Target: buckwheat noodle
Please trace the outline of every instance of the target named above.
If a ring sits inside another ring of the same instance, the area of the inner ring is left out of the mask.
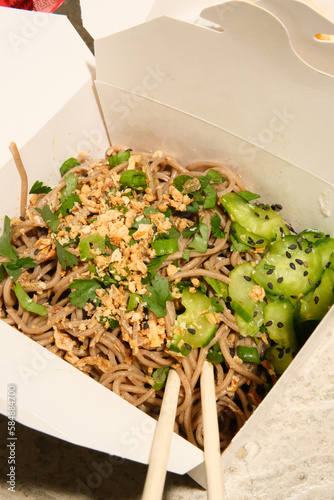
[[[199,383],[202,367],[211,346],[218,342],[225,360],[222,364],[215,365],[216,392],[222,451],[259,403],[261,389],[265,384],[255,363],[242,362],[236,355],[237,345],[255,346],[261,356],[268,342],[265,335],[258,334],[257,345],[252,338],[239,337],[239,331],[233,315],[223,300],[218,299],[224,310],[220,313],[215,336],[206,347],[193,349],[187,357],[180,357],[166,349],[166,338],[156,347],[149,346],[146,338],[142,338],[143,324],[157,324],[166,337],[170,337],[180,303],[179,297],[167,303],[167,315],[160,323],[151,311],[145,312],[142,306],[138,307],[138,319],[128,314],[120,301],[118,320],[120,325],[112,329],[93,318],[96,309],[92,304],[81,309],[71,303],[69,285],[76,279],[90,277],[89,262],[79,261],[77,265],[64,271],[58,260],[50,230],[36,209],[49,205],[54,212],[60,203],[61,192],[65,185],[64,177],[48,194],[34,194],[26,208],[27,179],[16,146],[12,144],[11,148],[22,179],[21,217],[11,219],[11,242],[20,258],[31,257],[38,265],[33,269],[24,269],[20,278],[21,285],[33,300],[46,306],[49,315],[39,316],[23,309],[13,291],[13,280],[8,276],[0,283],[0,297],[2,320],[74,366],[146,413],[157,419],[164,391],[155,391],[150,383],[152,371],[156,368],[170,366],[175,368],[181,380],[175,430],[196,446],[203,447],[203,427]],[[94,160],[82,153],[78,158],[79,164],[70,170],[78,179],[77,189],[82,203],[76,205],[66,223],[70,228],[70,237],[75,238],[75,231],[85,226],[86,220],[109,210],[104,201],[104,190],[117,183],[117,176],[130,167],[146,172],[149,190],[139,196],[146,197],[146,205],[158,208],[168,200],[183,204],[171,197],[172,181],[177,175],[188,174],[195,178],[202,176],[211,168],[227,179],[215,187],[219,196],[231,191],[238,192],[244,189],[241,178],[219,162],[199,162],[184,166],[171,156],[159,152],[151,154],[132,151],[130,159],[110,169],[107,158],[121,150],[110,147],[104,159]],[[191,238],[179,237],[179,252],[168,256],[157,271],[162,278],[168,277],[172,289],[176,282],[184,280],[203,284],[209,297],[215,294],[202,277],[209,277],[228,284],[230,271],[240,263],[259,260],[259,255],[251,250],[244,253],[232,250],[229,230],[231,219],[217,206],[214,212],[210,209],[202,210],[203,220],[210,229],[210,219],[214,213],[218,213],[225,236],[220,240],[210,233],[207,253],[192,251],[188,263],[181,257]],[[186,223],[198,220],[198,214],[186,214],[182,210],[170,216],[171,222],[180,230]],[[168,272],[169,266],[179,259],[179,270],[174,274]],[[66,247],[70,253],[79,258],[77,243]],[[136,215],[143,209],[137,206]],[[1,257],[1,263],[9,260]],[[148,252],[143,250],[148,261]],[[116,298],[117,287],[113,290]],[[115,216],[115,224],[120,220]]]

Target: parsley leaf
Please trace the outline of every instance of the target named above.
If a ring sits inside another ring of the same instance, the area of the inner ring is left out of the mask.
[[[147,185],[147,178],[145,172],[132,169],[123,172],[120,178],[120,184],[124,187],[128,187],[135,190],[141,190],[146,189]]]
[[[183,237],[188,238],[192,236],[198,231],[199,227],[199,222],[195,222],[191,227],[185,229],[182,233]]]
[[[51,187],[44,185],[42,181],[39,181],[37,180],[30,189],[29,194],[34,194],[49,193],[52,189]]]
[[[169,289],[168,278],[162,279],[159,275],[155,275],[152,281],[152,285],[147,285],[147,289],[150,295],[144,294],[143,299],[147,304],[147,308],[153,312],[154,312],[158,319],[159,318],[166,316],[166,302],[173,299],[170,293]]]
[[[23,309],[30,312],[43,316],[47,315],[47,311],[46,307],[33,301],[29,296],[23,289],[19,281],[18,283],[13,286],[13,289],[16,296]]]
[[[74,158],[72,157],[68,159],[61,165],[60,170],[60,172],[62,176],[66,174],[68,171],[69,170],[75,166],[77,166],[81,164]]]
[[[225,301],[228,295],[228,285],[221,281],[211,278],[205,276],[204,278],[206,282],[210,285],[218,297],[222,297]]]
[[[78,262],[77,257],[68,251],[57,241],[56,242],[56,248],[58,261],[59,261],[64,271],[66,270],[67,264],[72,270],[73,266],[78,264]]]
[[[217,238],[223,238],[225,235],[225,233],[220,226],[221,224],[221,220],[218,214],[216,212],[213,217],[211,219],[211,231],[213,235]]]
[[[201,188],[204,189],[208,186],[210,182],[215,183],[213,184],[222,183],[225,179],[219,173],[214,170],[210,169],[208,173],[204,176],[199,176],[199,180],[201,184]]]
[[[77,305],[80,309],[84,307],[89,300],[95,303],[98,299],[96,294],[96,290],[102,288],[101,282],[94,278],[92,279],[77,279],[73,280],[73,282],[69,284],[69,288],[75,290],[70,293],[71,303],[73,305]]]
[[[114,155],[109,157],[108,160],[109,166],[112,168],[124,162],[129,160],[131,152],[129,151],[131,150],[125,150],[127,151],[120,152]]]
[[[203,253],[207,251],[208,241],[209,231],[208,227],[205,223],[201,222],[199,224],[199,233],[196,233],[194,237],[193,241],[188,244],[188,247],[194,250],[195,251]]]
[[[61,202],[62,204],[58,210],[57,210],[56,214],[62,213],[64,218],[67,214],[67,213],[71,211],[75,203],[77,202],[81,204],[81,200],[77,194],[75,194],[76,186],[77,188],[78,178],[71,172],[65,179],[65,186],[62,191],[61,196]]]
[[[260,195],[256,194],[246,190],[244,190],[238,193],[239,197],[240,196],[248,202],[254,199],[256,199],[260,197]]]
[[[182,255],[182,258],[186,260],[186,262],[188,262],[190,258],[190,254],[191,250],[188,248],[189,249],[185,249]]]
[[[4,230],[3,233],[0,238],[0,255],[9,259],[14,260],[18,259],[18,254],[14,248],[11,244],[10,239],[10,220],[8,216],[5,216]]]
[[[211,303],[214,308],[216,312],[222,312],[224,311],[224,307],[219,302],[218,303],[219,299],[218,297],[211,297]]]
[[[173,179],[173,184],[176,189],[182,193],[183,191],[183,186],[187,180],[193,179],[191,176],[187,175],[179,175]]]
[[[206,209],[210,208],[214,208],[217,200],[217,193],[215,189],[209,184],[204,188],[205,198],[203,208]]]
[[[3,267],[6,271],[9,276],[14,280],[12,281],[17,281],[20,276],[22,272],[22,268],[35,268],[37,264],[33,261],[33,259],[29,257],[25,257],[25,258],[18,259],[10,262],[5,262],[3,263]]]
[[[36,211],[40,213],[42,217],[50,229],[54,232],[56,232],[60,223],[60,221],[58,217],[51,210],[48,204],[44,205],[42,209],[36,208]]]

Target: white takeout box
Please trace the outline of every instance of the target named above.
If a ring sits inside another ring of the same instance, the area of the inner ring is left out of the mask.
[[[2,110],[0,150],[4,164],[0,171],[1,216],[18,214],[20,179],[6,150],[11,139],[18,143],[31,185],[37,179],[52,184],[59,180],[59,166],[68,157],[84,151],[94,156],[103,156],[108,143],[105,124],[112,143],[134,148],[169,151],[185,163],[198,159],[220,159],[240,173],[249,189],[258,192],[266,202],[282,203],[284,216],[298,230],[309,226],[334,233],[334,187],[332,125],[334,102],[334,79],[324,56],[321,68],[314,69],[315,54],[323,47],[333,55],[333,46],[315,45],[310,60],[306,62],[303,42],[293,43],[281,21],[263,7],[240,2],[230,2],[207,10],[202,14],[208,21],[209,28],[167,18],[160,18],[96,42],[96,84],[100,105],[93,87],[94,60],[64,18],[0,8],[0,54],[8,76],[0,96]],[[299,353],[292,364],[223,454],[222,461],[227,498],[250,498],[262,496],[271,499],[317,487],[326,493],[331,486],[331,451],[334,447],[333,385],[330,354],[334,348],[334,315],[332,310]],[[155,421],[7,325],[1,323],[0,334],[0,412],[7,414],[7,384],[17,385],[17,421],[74,443],[147,464]],[[168,470],[182,474],[188,472],[201,484],[206,484],[202,452],[174,434]],[[303,15],[316,20],[316,33],[334,32],[332,24],[307,8]]]

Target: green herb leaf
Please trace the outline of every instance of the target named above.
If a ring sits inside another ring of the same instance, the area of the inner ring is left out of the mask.
[[[146,294],[143,295],[143,299],[147,304],[147,308],[156,314],[157,318],[160,318],[166,316],[166,302],[173,299],[170,293],[169,289],[168,278],[162,279],[159,275],[155,275],[152,281],[152,285],[147,285],[147,289],[150,295]]]
[[[50,229],[54,232],[56,232],[60,223],[60,221],[58,217],[51,210],[49,206],[50,205],[44,205],[42,209],[36,208],[36,211],[40,213],[42,217]]]
[[[221,238],[225,237],[225,233],[221,227],[221,220],[218,214],[216,213],[212,216],[211,221],[211,231],[213,235],[217,238]]]
[[[121,152],[118,153],[108,158],[109,166],[112,168],[120,164],[129,160],[131,153],[128,149],[127,151]]]
[[[231,250],[234,251],[245,252],[249,250],[249,247],[246,245],[238,241],[233,232],[230,232],[230,238],[232,243]]]
[[[123,172],[120,178],[120,184],[124,187],[128,187],[132,189],[137,190],[139,189],[144,190],[147,186],[147,180],[146,175],[144,172],[135,170],[125,170],[127,171]]]
[[[195,235],[199,228],[199,222],[195,222],[191,227],[185,229],[182,233],[183,237],[188,238],[189,238]]]
[[[56,248],[58,261],[59,261],[64,271],[66,270],[67,264],[71,269],[76,265],[78,265],[78,262],[77,257],[68,251],[57,241],[56,242]]]
[[[60,172],[62,176],[65,175],[68,171],[69,170],[75,166],[76,166],[80,165],[80,161],[79,163],[75,158],[72,157],[68,159],[61,165],[60,170]]]
[[[199,180],[201,184],[201,188],[204,189],[208,186],[210,182],[215,183],[213,184],[222,183],[225,179],[219,173],[214,170],[210,169],[206,176],[201,176],[200,175]]]
[[[98,321],[105,325],[111,330],[113,330],[120,325],[119,324],[119,323],[115,318],[111,317],[100,316]]]
[[[135,293],[130,293],[127,307],[126,312],[131,312],[132,310],[136,309],[141,299],[140,295]]]
[[[216,312],[223,312],[224,310],[224,309],[223,305],[219,303],[219,298],[217,297],[211,297],[211,299],[210,299],[213,306],[214,307]]]
[[[165,385],[166,381],[170,368],[169,366],[165,367],[158,368],[154,370],[152,375],[153,383],[153,388],[157,391],[158,391],[162,390]]]
[[[5,277],[5,273],[3,265],[0,265],[0,283],[2,282]]]
[[[215,189],[209,184],[204,188],[205,198],[203,208],[205,209],[214,208],[217,200],[217,193]]]
[[[96,290],[102,288],[101,282],[95,278],[91,279],[77,279],[73,280],[73,282],[69,284],[69,288],[75,290],[70,293],[71,303],[72,305],[76,305],[80,308],[83,308],[90,299],[94,304],[98,299],[96,294]]]
[[[70,198],[75,191],[77,186],[78,180],[78,178],[71,172],[65,179],[65,186],[62,191],[61,194],[61,203],[63,203]]]
[[[200,220],[199,227],[199,233],[196,233],[194,237],[193,241],[188,244],[188,247],[198,252],[205,253],[207,250],[208,242],[209,230],[206,224],[201,221]]]
[[[76,202],[80,204],[82,204],[80,197],[76,194],[74,194],[68,198],[60,207],[57,211],[56,214],[62,213],[63,217],[66,217],[67,213],[69,213],[73,208]]]
[[[185,249],[182,255],[182,258],[186,260],[186,262],[188,262],[190,258],[190,254],[191,250],[188,248],[189,249]]]
[[[25,257],[25,258],[18,259],[10,262],[5,262],[3,263],[3,267],[6,271],[9,276],[14,280],[12,281],[17,281],[20,276],[22,272],[22,268],[35,268],[37,264],[33,261],[33,259],[29,257]]]
[[[204,276],[205,281],[210,285],[218,297],[222,297],[225,300],[228,295],[228,285],[218,280]]]
[[[224,359],[224,357],[221,351],[220,347],[219,342],[216,342],[209,350],[207,356],[207,360],[214,364],[219,364],[223,363]]]
[[[8,216],[5,216],[4,229],[3,233],[0,238],[0,255],[7,258],[12,260],[16,260],[19,257],[18,254],[14,248],[11,244],[10,239],[10,220]]]
[[[246,190],[244,190],[238,193],[239,197],[240,196],[248,202],[254,199],[256,199],[260,197],[260,195],[256,194]]]
[[[176,189],[182,193],[183,191],[183,187],[186,181],[193,179],[191,176],[187,175],[179,175],[173,179],[173,184]]]
[[[44,185],[42,181],[39,181],[37,180],[30,189],[29,194],[34,194],[49,193],[52,189],[51,187]]]
[[[16,296],[23,309],[41,316],[44,316],[48,314],[47,311],[46,307],[33,301],[29,296],[23,289],[19,281],[18,283],[13,286],[13,289]]]

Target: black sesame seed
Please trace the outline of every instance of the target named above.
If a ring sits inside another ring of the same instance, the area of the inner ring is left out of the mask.
[[[192,328],[188,328],[188,332],[193,335],[197,334],[196,333],[196,330]]]
[[[145,330],[149,328],[149,325],[146,321],[143,326],[143,327]]]
[[[263,301],[267,304],[268,304],[268,300],[267,297],[264,297]]]
[[[330,234],[326,234],[325,238],[326,236],[326,238],[330,238]]]
[[[263,206],[263,208],[262,206],[263,210],[267,211],[271,209],[270,208],[269,206]]]
[[[305,254],[306,252],[307,254],[313,251],[312,250],[311,248],[306,248],[305,250]]]
[[[315,304],[318,304],[319,300],[319,297],[317,296],[315,296],[314,300]]]
[[[292,250],[296,249],[297,247],[297,245],[293,244],[288,247],[288,248]]]
[[[248,243],[253,246],[255,245],[255,244],[254,240],[250,237],[248,239]]]
[[[271,205],[272,210],[275,210],[276,206],[274,203],[273,205]]]
[[[254,212],[257,217],[260,217],[258,213],[256,212]]]
[[[278,204],[275,204],[275,205],[278,210],[282,210],[282,205]]]
[[[319,280],[315,285],[316,288],[320,286],[321,282],[321,280]]]
[[[256,241],[256,244],[260,244],[264,243],[264,239],[260,239]]]
[[[270,320],[266,322],[268,323],[265,324],[265,327],[268,327],[272,325],[273,323],[274,322]]]
[[[313,244],[310,242],[309,241],[308,246],[309,248],[313,248]]]
[[[184,344],[185,346],[188,350],[192,350],[192,346],[190,346],[190,345],[186,343]]]
[[[251,278],[249,276],[245,275],[243,276],[246,281],[250,282],[251,280]]]
[[[211,244],[209,246],[208,244],[208,249],[211,249],[215,247],[213,246],[215,245]]]
[[[287,258],[291,258],[291,253],[287,251],[286,252],[286,256]]]
[[[298,296],[294,295],[290,295],[291,298],[294,299],[298,299]]]
[[[233,226],[231,226],[231,232],[236,233],[237,233],[236,228]]]
[[[304,271],[303,276],[307,276],[308,275],[308,271]]]
[[[284,278],[283,277],[279,277],[277,280],[278,283],[282,283]]]
[[[268,288],[272,290],[273,289],[273,285],[270,281],[267,286],[268,286]]]
[[[273,273],[273,269],[269,269],[266,274],[269,275],[271,275]]]
[[[232,302],[232,298],[229,296],[226,297],[226,302]]]
[[[91,196],[88,196],[88,200],[91,200],[92,199]]]
[[[265,219],[268,220],[269,220],[269,216],[267,215],[265,215]]]
[[[279,298],[280,300],[284,300],[285,296],[284,298],[284,295],[280,295]]]
[[[88,177],[88,173],[86,172],[84,172],[83,176],[86,177]]]
[[[284,351],[280,351],[278,355],[278,358],[281,359],[282,359],[284,355]]]
[[[326,265],[326,266],[324,267],[329,268],[331,264],[330,260]]]
[[[254,311],[253,316],[255,319],[256,315],[257,317],[258,311]]]
[[[281,322],[278,322],[277,325],[278,328],[281,328],[285,325]]]
[[[34,251],[34,255],[37,255],[39,253],[39,249],[37,249]]]
[[[152,387],[150,384],[146,383],[145,382],[144,387],[147,389],[151,389]]]
[[[295,264],[294,263],[290,263],[289,265],[291,269],[295,270],[296,268]]]
[[[283,227],[280,227],[279,229],[281,233],[284,233],[284,231]]]
[[[286,353],[289,354],[291,350],[291,348],[289,347],[286,348]]]
[[[248,411],[252,412],[253,410],[253,408],[251,404],[247,404],[247,407]]]
[[[26,219],[22,216],[19,217],[21,221],[25,221]]]
[[[303,265],[303,261],[300,259],[295,259],[296,263],[300,265]]]
[[[314,238],[322,238],[322,235],[321,234],[318,234],[314,235]]]

